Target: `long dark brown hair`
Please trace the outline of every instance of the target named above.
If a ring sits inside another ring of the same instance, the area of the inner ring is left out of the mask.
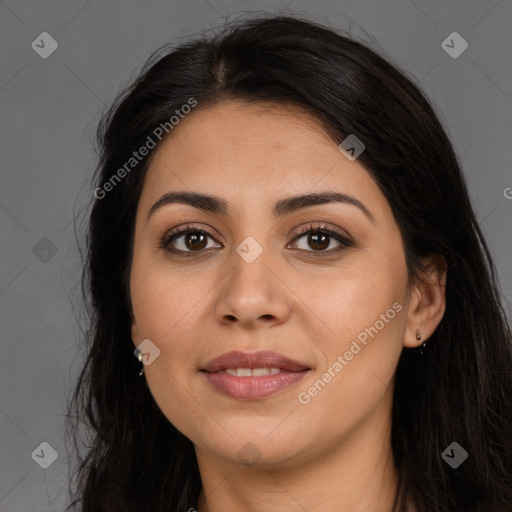
[[[397,367],[392,416],[392,451],[404,495],[420,512],[512,512],[512,335],[503,309],[494,263],[473,210],[458,159],[448,137],[426,96],[396,66],[348,35],[296,17],[267,15],[227,24],[219,33],[174,47],[165,46],[150,56],[136,80],[122,92],[102,119],[98,131],[100,159],[93,186],[102,188],[159,126],[192,98],[204,109],[225,99],[297,105],[314,114],[337,144],[353,133],[366,145],[358,160],[371,174],[389,203],[402,234],[410,282],[421,277],[421,257],[434,252],[442,254],[447,261],[446,312],[422,356],[414,349],[404,349]],[[185,512],[196,506],[201,483],[193,444],[170,423],[157,406],[144,379],[138,377],[139,367],[131,337],[130,297],[127,291],[136,210],[151,151],[100,198],[93,199],[88,225],[86,261],[83,286],[89,310],[85,363],[69,402],[69,420],[78,459],[69,511],[79,506],[82,512]],[[468,453],[468,459],[455,470],[440,455],[454,441]],[[80,444],[78,433],[85,426],[90,441]],[[398,508],[405,512],[405,500]]]

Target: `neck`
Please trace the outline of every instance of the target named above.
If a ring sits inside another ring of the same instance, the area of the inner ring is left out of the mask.
[[[287,468],[248,468],[228,462],[196,447],[203,488],[198,499],[198,512],[223,512],[227,510],[243,510],[247,512],[289,512],[290,506],[310,512],[337,512],[341,511],[360,512],[393,512],[398,490],[398,480],[393,460],[390,438],[391,420],[383,424],[381,415],[377,414],[356,427],[326,453],[318,453],[315,458]]]

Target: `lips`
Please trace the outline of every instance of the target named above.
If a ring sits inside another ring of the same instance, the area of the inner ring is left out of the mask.
[[[209,373],[215,373],[223,370],[240,368],[242,369],[277,368],[283,371],[294,372],[309,370],[309,367],[296,361],[292,360],[272,351],[263,351],[255,353],[246,353],[238,351],[232,351],[215,358],[208,363],[203,370]]]
[[[201,371],[214,390],[232,398],[243,400],[256,400],[264,398],[294,384],[303,378],[311,369],[306,365],[283,356],[274,352],[266,351],[251,354],[237,351],[233,351],[222,355],[210,361]]]

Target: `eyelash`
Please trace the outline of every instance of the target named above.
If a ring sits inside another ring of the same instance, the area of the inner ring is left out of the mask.
[[[337,240],[341,245],[337,248],[326,251],[318,251],[298,249],[302,251],[315,254],[306,254],[306,257],[314,258],[333,255],[339,253],[349,247],[353,247],[353,243],[339,231],[328,228],[323,224],[314,226],[311,224],[298,231],[292,242],[297,240],[308,234],[325,234]],[[159,247],[172,253],[185,257],[189,257],[194,255],[194,253],[200,253],[205,251],[204,249],[196,251],[184,251],[170,248],[169,245],[173,240],[190,233],[197,233],[206,235],[215,240],[213,235],[208,231],[204,229],[195,227],[191,225],[187,225],[177,231],[172,231],[165,234],[160,240]]]

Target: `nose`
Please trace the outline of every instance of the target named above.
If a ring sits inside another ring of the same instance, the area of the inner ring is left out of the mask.
[[[291,313],[290,291],[286,285],[269,250],[264,250],[259,257],[248,264],[235,250],[226,263],[230,271],[217,288],[217,293],[213,310],[217,321],[226,325],[236,323],[247,329],[254,329],[259,326],[284,323],[289,317]]]

